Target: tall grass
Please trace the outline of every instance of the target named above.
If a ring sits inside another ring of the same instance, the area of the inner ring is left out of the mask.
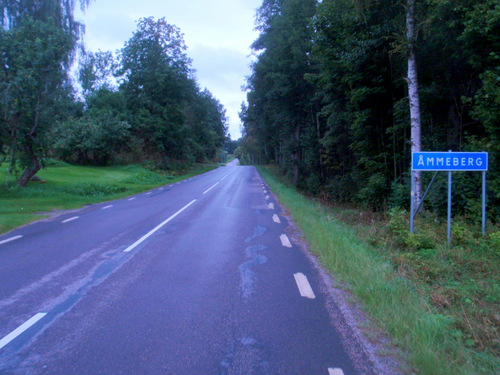
[[[408,360],[419,374],[458,374],[495,373],[498,362],[489,358],[485,360],[475,357],[462,342],[451,334],[450,326],[454,320],[450,317],[435,311],[419,293],[417,286],[396,271],[388,258],[383,256],[360,238],[355,230],[336,219],[329,208],[303,196],[280,180],[269,168],[261,167],[260,172],[301,229],[313,253],[317,255],[321,262],[337,279],[347,286],[361,303],[364,310],[378,326],[384,330],[393,338],[393,342],[406,354]]]

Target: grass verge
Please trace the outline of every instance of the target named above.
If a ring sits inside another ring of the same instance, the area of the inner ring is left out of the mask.
[[[62,162],[52,161],[37,174],[44,182],[30,182],[26,188],[19,187],[12,179],[6,183],[6,164],[0,165],[0,233],[5,233],[17,227],[43,218],[45,213],[55,210],[75,209],[89,204],[118,199],[152,189],[159,186],[179,181],[216,168],[216,166],[197,164],[178,172],[168,174],[149,170],[139,165],[107,167],[91,167],[70,165]]]
[[[381,235],[381,228],[378,232],[373,230],[374,220],[368,220],[371,224],[362,228],[349,225],[339,218],[339,211],[326,206],[305,197],[286,184],[271,167],[259,167],[260,172],[301,229],[312,252],[316,254],[324,266],[355,295],[362,305],[364,310],[377,326],[389,334],[393,341],[403,352],[417,373],[428,374],[495,374],[499,367],[498,357],[492,349],[496,343],[493,336],[492,347],[481,350],[467,342],[464,331],[459,328],[470,323],[469,314],[457,314],[455,310],[441,308],[432,303],[432,289],[426,281],[414,276],[410,271],[413,264],[409,262],[405,263],[402,270],[401,263],[393,253],[385,251],[385,247],[373,240],[373,236]],[[498,311],[498,273],[495,269],[497,262],[489,268],[489,273],[482,275],[476,274],[476,282],[482,283],[485,279],[496,286],[490,288],[491,308],[481,316],[486,317]],[[491,259],[498,259],[498,250],[492,250]],[[459,304],[455,308],[459,310],[464,306]],[[455,267],[461,274],[460,264]],[[493,326],[491,334],[496,335]],[[365,234],[371,231],[371,237]],[[357,212],[358,222],[360,216]]]

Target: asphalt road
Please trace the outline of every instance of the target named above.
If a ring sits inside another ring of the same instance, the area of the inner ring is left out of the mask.
[[[295,240],[290,226],[278,204],[254,167],[227,166],[177,184],[165,186],[130,198],[91,206],[27,226],[0,237],[0,374],[319,374],[332,375],[373,373],[373,368],[354,338],[350,339],[348,329],[339,328],[339,306],[333,306],[321,273]]]

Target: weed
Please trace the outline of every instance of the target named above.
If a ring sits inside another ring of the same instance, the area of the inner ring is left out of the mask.
[[[115,194],[126,191],[126,187],[121,187],[114,185],[110,185],[99,183],[86,183],[70,186],[64,189],[65,192],[74,195],[94,197],[106,196]]]

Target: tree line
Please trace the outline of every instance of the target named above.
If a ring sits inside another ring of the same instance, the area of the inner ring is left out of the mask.
[[[227,123],[224,106],[206,89],[202,90],[197,83],[180,29],[163,19],[144,18],[137,21],[137,29],[116,56],[110,52],[86,52],[81,42],[84,26],[74,19],[75,0],[20,1],[7,0],[1,2],[0,39],[1,56],[0,87],[0,159],[9,162],[9,173],[19,172],[18,184],[24,187],[43,165],[44,158],[52,157],[79,164],[104,165],[119,163],[147,162],[158,168],[170,168],[177,163],[185,164],[214,158],[227,140]],[[76,81],[72,69],[78,58],[79,64]],[[80,0],[80,6],[88,6],[88,0]]]
[[[411,157],[410,116],[408,97],[408,58],[409,48],[406,24],[409,0],[264,0],[257,12],[256,22],[259,36],[252,46],[255,57],[251,74],[247,80],[247,104],[243,103],[240,116],[244,126],[244,135],[237,153],[243,162],[275,162],[303,191],[339,202],[356,203],[374,209],[383,209],[389,206],[408,206],[410,195],[410,161]],[[500,5],[495,0],[417,0],[415,6],[415,35],[412,41],[417,63],[421,113],[422,151],[489,151],[488,193],[490,218],[498,220],[500,208]],[[480,175],[461,171],[454,174],[454,210],[478,216],[480,204]],[[446,207],[446,178],[438,179],[427,203],[428,207],[440,212]],[[423,174],[424,183],[432,177]]]

